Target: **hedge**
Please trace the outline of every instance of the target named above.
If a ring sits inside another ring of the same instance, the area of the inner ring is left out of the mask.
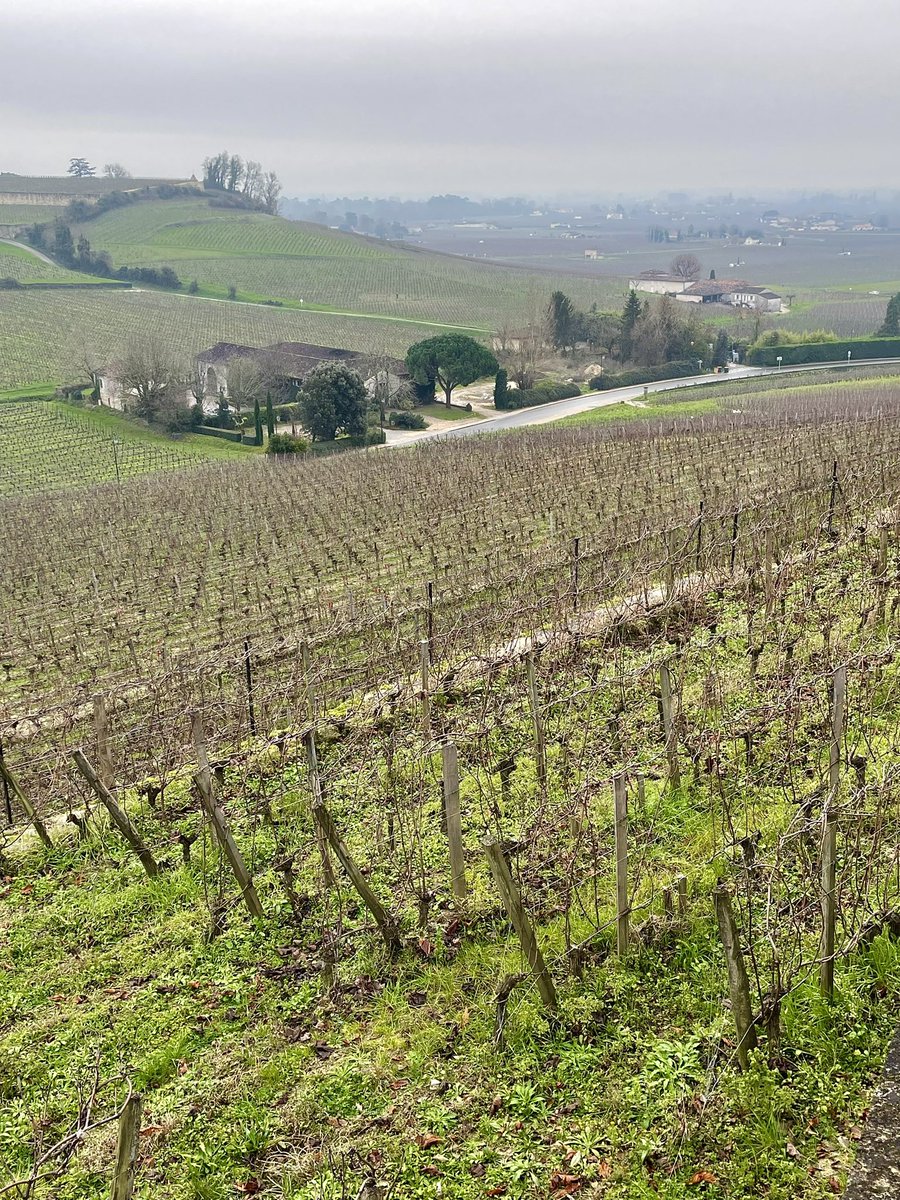
[[[806,363],[847,361],[848,351],[851,355],[851,360],[900,357],[900,338],[872,338],[827,342],[758,347],[751,349],[747,357],[750,364],[760,366],[777,366],[777,360],[780,356],[784,365],[797,365]]]
[[[548,381],[544,381],[530,389],[507,389],[504,395],[503,403],[499,403],[499,396],[495,402],[496,407],[503,410],[512,410],[544,404],[581,395],[581,389],[577,384],[555,383]]]
[[[205,425],[200,425],[190,431],[200,434],[238,443],[243,442],[243,435],[241,430],[227,430]]]
[[[697,374],[697,360],[680,360],[653,367],[645,367],[613,373],[604,373],[590,379],[589,386],[594,390],[606,390],[683,377]]]

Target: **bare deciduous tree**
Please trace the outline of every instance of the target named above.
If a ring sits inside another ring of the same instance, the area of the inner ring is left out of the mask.
[[[148,339],[129,343],[116,365],[115,371],[122,391],[123,408],[131,409],[139,416],[151,422],[176,423],[180,412],[186,411],[185,398],[186,381],[184,374],[168,346],[158,340]]]
[[[104,164],[103,170],[103,174],[106,178],[117,179],[125,179],[132,178],[131,174],[121,163],[115,162]]]
[[[670,265],[670,272],[683,280],[692,280],[698,277],[702,269],[702,265],[696,255],[688,253],[683,253],[675,256]]]

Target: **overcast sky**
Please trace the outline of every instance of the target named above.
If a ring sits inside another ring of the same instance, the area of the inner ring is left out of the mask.
[[[203,156],[223,148],[261,161],[280,175],[287,195],[354,194],[417,196],[450,191],[470,194],[603,195],[689,188],[739,189],[900,186],[896,136],[900,121],[896,53],[900,40],[900,3],[891,0],[614,0],[184,0],[0,0],[0,169],[27,174],[60,174],[75,154],[99,164],[118,159],[135,174],[181,176],[199,173]]]

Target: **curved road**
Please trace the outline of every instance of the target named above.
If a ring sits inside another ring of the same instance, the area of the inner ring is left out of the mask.
[[[620,403],[624,401],[643,399],[645,395],[701,385],[727,385],[730,381],[768,375],[791,374],[840,369],[852,371],[856,368],[889,365],[900,368],[900,358],[885,359],[869,359],[850,364],[836,362],[811,364],[789,368],[736,366],[731,368],[728,374],[707,374],[589,393],[568,399],[510,412],[488,419],[463,423],[444,430],[433,430],[388,443],[389,446],[407,445],[430,439],[464,437],[553,422],[565,417]]]

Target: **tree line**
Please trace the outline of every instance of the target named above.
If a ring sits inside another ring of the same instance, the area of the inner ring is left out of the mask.
[[[59,217],[53,223],[41,223],[31,226],[26,232],[26,238],[31,245],[51,257],[62,266],[72,270],[101,277],[141,283],[171,289],[178,289],[183,285],[172,267],[123,266],[115,267],[107,251],[95,251],[84,233],[75,240],[69,225]]]
[[[223,192],[242,206],[253,207],[272,215],[277,214],[278,202],[282,188],[277,176],[274,171],[264,171],[260,163],[250,159],[245,160],[224,150],[203,160],[203,184],[205,188]]]

